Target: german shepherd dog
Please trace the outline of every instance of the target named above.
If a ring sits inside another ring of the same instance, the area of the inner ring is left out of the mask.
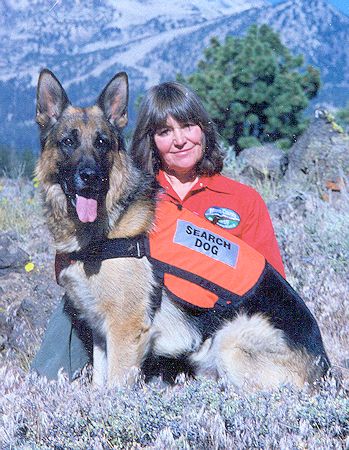
[[[191,374],[226,377],[237,385],[249,384],[258,387],[271,387],[287,381],[300,386],[325,374],[329,364],[315,320],[307,308],[298,308],[299,323],[293,323],[292,314],[287,311],[277,312],[278,302],[273,303],[273,314],[265,314],[261,307],[249,312],[241,310],[220,325],[209,338],[205,337],[198,316],[164,295],[160,306],[154,311],[152,296],[157,287],[152,265],[146,257],[140,258],[125,257],[102,260],[78,261],[64,268],[59,274],[59,282],[65,289],[72,305],[91,328],[94,342],[93,361],[93,380],[96,384],[113,386],[124,382],[132,367],[143,368],[145,374],[162,373],[165,379],[173,379],[177,373],[183,371]],[[94,106],[83,108],[72,106],[62,86],[51,71],[44,69],[40,74],[37,92],[37,111],[36,120],[39,125],[42,150],[36,172],[40,183],[49,228],[53,236],[58,255],[81,251],[104,239],[127,238],[150,232],[153,226],[157,194],[157,187],[152,177],[144,175],[135,166],[125,151],[121,131],[127,122],[128,82],[126,72],[118,73],[105,87]],[[306,326],[296,337],[304,314]],[[286,321],[278,321],[273,316],[286,316]],[[300,344],[297,340],[306,340],[307,345]],[[286,332],[286,327],[294,332]]]

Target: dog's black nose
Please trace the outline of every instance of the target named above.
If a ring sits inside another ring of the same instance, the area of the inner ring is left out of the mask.
[[[88,167],[83,167],[85,168],[80,168],[79,173],[79,175],[82,181],[91,186],[98,181],[98,175],[96,171],[92,168]]]

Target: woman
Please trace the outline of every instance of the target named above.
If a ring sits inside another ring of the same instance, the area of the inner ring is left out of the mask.
[[[155,175],[163,190],[159,201],[171,201],[215,223],[242,239],[262,254],[281,274],[285,276],[283,265],[267,207],[258,193],[251,188],[221,175],[223,161],[214,126],[197,95],[182,84],[172,82],[166,82],[151,88],[144,97],[139,112],[130,152],[136,164],[141,170]],[[39,374],[56,379],[59,368],[63,367],[71,379],[91,360],[92,350],[91,333],[83,322],[71,318],[75,315],[68,311],[69,303],[62,301],[50,321],[42,346],[31,365]]]
[[[270,217],[265,204],[260,195],[252,188],[220,175],[223,166],[223,162],[214,126],[200,100],[196,94],[183,85],[175,82],[166,82],[153,87],[148,91],[141,104],[131,146],[131,155],[140,169],[154,174],[164,190],[162,200],[172,201],[226,229],[243,240],[260,253],[285,277],[284,269]]]

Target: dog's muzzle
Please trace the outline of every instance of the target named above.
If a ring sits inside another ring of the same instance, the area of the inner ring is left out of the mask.
[[[93,222],[97,219],[98,209],[98,205],[102,200],[107,190],[106,185],[108,178],[102,175],[101,171],[97,166],[93,165],[80,164],[71,175],[70,182],[64,182],[63,187],[65,193],[69,199],[71,204],[75,210],[79,221],[83,223],[88,223]]]

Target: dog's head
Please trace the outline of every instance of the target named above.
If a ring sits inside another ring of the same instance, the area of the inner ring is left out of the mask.
[[[95,222],[99,209],[105,200],[109,187],[109,176],[111,168],[118,153],[124,151],[120,131],[127,123],[128,87],[128,79],[126,73],[122,72],[117,74],[105,87],[94,106],[82,108],[72,106],[62,86],[53,73],[46,69],[40,72],[37,91],[37,97],[36,120],[39,125],[42,150],[39,166],[40,181],[53,185],[58,183],[62,189],[67,200],[67,208],[81,223]]]

